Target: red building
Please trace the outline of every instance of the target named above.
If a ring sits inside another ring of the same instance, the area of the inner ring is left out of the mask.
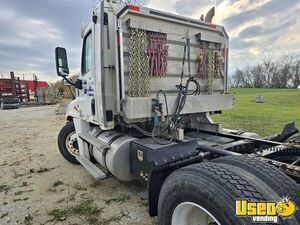
[[[20,102],[27,101],[29,101],[29,96],[27,91],[26,93],[26,86],[25,89],[23,89],[21,88],[20,79],[15,77],[13,72],[10,72],[10,78],[0,78],[0,101],[2,101],[2,99],[9,99],[18,98]]]
[[[37,81],[36,83],[36,87],[35,86],[35,82],[32,80],[20,80],[21,86],[21,87],[25,87],[28,88],[31,101],[32,100],[36,99],[35,98],[35,88],[46,88],[46,89],[49,88],[49,84],[45,81]]]
[[[20,80],[21,84],[22,85],[26,86],[26,84],[28,88],[31,93],[34,94],[35,89],[34,85],[34,81],[32,80]],[[49,86],[49,84],[45,81],[37,81],[37,85],[36,88],[48,88]]]
[[[14,74],[14,72],[10,72],[10,78],[0,78],[0,100],[6,98],[19,98],[20,103],[21,102],[27,102],[33,100],[37,99],[36,98],[35,88],[42,88],[49,89],[49,85],[46,81],[20,80],[18,76],[17,78]]]

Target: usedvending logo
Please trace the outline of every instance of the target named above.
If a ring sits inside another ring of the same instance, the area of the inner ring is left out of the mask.
[[[279,223],[279,217],[286,218],[293,216],[297,209],[295,203],[288,198],[284,197],[280,201],[276,202],[253,202],[246,200],[236,200],[236,216],[241,217],[251,217],[253,223],[272,223],[276,224]]]

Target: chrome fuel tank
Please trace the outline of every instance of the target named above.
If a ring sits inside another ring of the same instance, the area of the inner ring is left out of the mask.
[[[94,136],[99,140],[109,145],[109,148],[101,150],[94,148],[90,149],[90,153],[94,158],[101,166],[105,168],[114,176],[119,179],[123,181],[129,181],[133,180],[130,171],[130,142],[137,139],[133,137],[125,135],[115,131],[103,131],[96,127],[89,133]]]

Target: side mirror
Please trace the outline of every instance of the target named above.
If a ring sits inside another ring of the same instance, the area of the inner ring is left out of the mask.
[[[56,65],[57,75],[60,76],[65,77],[69,75],[69,70],[67,58],[67,53],[65,48],[57,47],[56,46],[55,53]]]

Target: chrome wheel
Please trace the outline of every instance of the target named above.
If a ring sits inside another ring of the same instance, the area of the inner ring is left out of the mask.
[[[172,225],[221,225],[221,223],[217,221],[215,217],[209,212],[205,209],[197,204],[190,202],[185,202],[180,204],[175,208],[175,209],[172,216]]]
[[[66,141],[66,145],[67,149],[70,153],[70,154],[74,156],[79,155],[79,151],[77,139],[76,132],[72,132],[67,136]]]

